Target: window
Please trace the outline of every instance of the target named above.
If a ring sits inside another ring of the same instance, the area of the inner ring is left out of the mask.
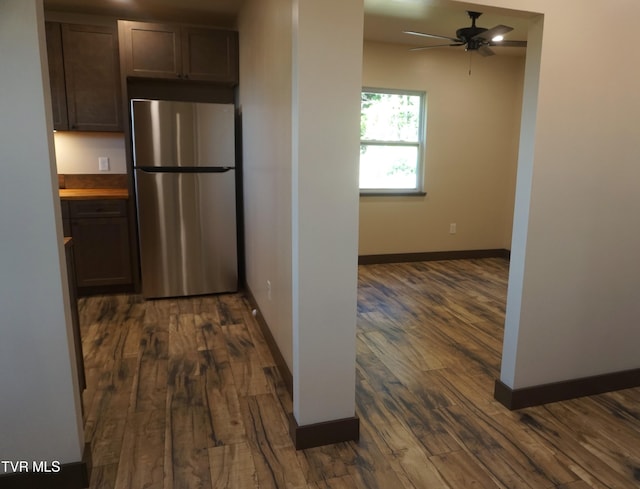
[[[362,92],[361,101],[361,140],[360,163],[360,193],[387,193],[392,194],[423,193],[423,153],[425,130],[425,92],[419,92],[364,88]]]

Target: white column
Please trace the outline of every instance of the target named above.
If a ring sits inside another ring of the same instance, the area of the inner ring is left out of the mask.
[[[293,338],[294,416],[299,426],[353,417],[355,413],[355,336],[357,289],[358,191],[359,135],[363,24],[363,0],[298,0],[294,2],[293,57],[292,225],[293,257]]]

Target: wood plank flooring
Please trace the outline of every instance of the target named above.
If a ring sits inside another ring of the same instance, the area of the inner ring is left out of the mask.
[[[84,394],[86,438],[92,442],[94,460],[91,489],[215,489],[219,488],[394,489],[522,488],[595,489],[640,487],[640,388],[510,412],[492,399],[493,382],[499,375],[508,267],[502,258],[360,266],[357,341],[357,413],[361,421],[361,440],[296,452],[288,436],[287,414],[293,407],[265,342],[242,294],[169,300],[145,301],[130,295],[103,296],[81,299],[80,310],[88,387]]]

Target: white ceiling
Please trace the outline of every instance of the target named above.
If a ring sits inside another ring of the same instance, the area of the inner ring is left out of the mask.
[[[439,41],[403,34],[403,30],[412,30],[450,37],[455,37],[456,28],[471,26],[464,4],[447,0],[364,0],[365,10],[364,37],[368,40],[397,43],[418,46],[442,43]],[[196,23],[208,23],[223,26],[233,26],[235,18],[245,0],[44,0],[45,9],[99,15],[106,15],[141,20],[148,19],[169,20]],[[477,26],[490,28],[500,23],[515,28],[506,38],[512,40],[526,40],[528,22],[533,15],[525,12],[474,6],[474,10],[482,11],[483,15],[477,22]],[[506,54],[523,54],[524,49],[514,48],[501,48]]]

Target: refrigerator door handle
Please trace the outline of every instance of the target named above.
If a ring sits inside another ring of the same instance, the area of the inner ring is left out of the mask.
[[[176,111],[175,115],[176,131],[175,139],[176,143],[177,153],[177,165],[180,166],[182,165],[182,138],[181,123],[181,119],[180,112]]]
[[[225,173],[234,170],[236,167],[169,167],[147,166],[140,166],[135,169],[147,173]]]

